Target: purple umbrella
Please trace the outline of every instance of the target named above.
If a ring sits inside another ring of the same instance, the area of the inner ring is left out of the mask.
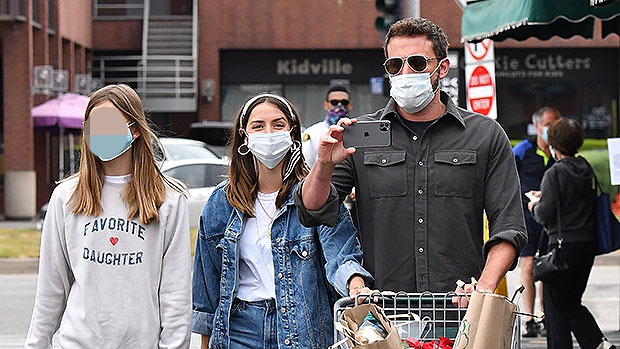
[[[85,111],[90,97],[72,93],[66,93],[31,109],[34,125],[36,128],[52,127],[81,129]]]

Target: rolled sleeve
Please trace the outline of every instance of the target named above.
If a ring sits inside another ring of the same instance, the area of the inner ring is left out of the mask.
[[[367,271],[356,261],[349,260],[345,262],[345,263],[338,267],[334,276],[333,284],[335,289],[340,295],[345,296],[349,294],[348,289],[348,283],[351,277],[355,275],[362,277],[365,281],[367,285],[375,281],[371,274]]]
[[[192,332],[197,333],[203,335],[208,335],[210,336],[213,330],[213,322],[214,314],[193,310],[192,313]]]
[[[483,253],[485,261],[491,248],[496,245],[504,241],[510,242],[515,248],[517,252],[517,256],[511,265],[509,269],[514,270],[517,265],[519,253],[527,242],[527,235],[525,232],[516,230],[506,230],[498,233],[490,237],[486,242],[483,247]]]
[[[295,205],[297,208],[297,215],[300,222],[307,227],[313,227],[321,225],[334,226],[336,223],[338,216],[339,197],[336,189],[333,184],[330,184],[330,193],[327,201],[323,206],[316,210],[309,210],[304,207],[302,196],[302,189],[305,179],[302,179],[296,188],[293,193],[293,198]]]

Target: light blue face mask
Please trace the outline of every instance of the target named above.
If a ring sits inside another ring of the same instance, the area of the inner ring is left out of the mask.
[[[548,131],[549,127],[547,126],[543,126],[543,129],[541,137],[544,141],[548,143]]]
[[[113,160],[123,154],[131,148],[134,139],[129,128],[135,123],[133,122],[127,124],[127,135],[90,135],[90,144],[89,144],[91,152],[97,156],[100,160],[105,162]]]

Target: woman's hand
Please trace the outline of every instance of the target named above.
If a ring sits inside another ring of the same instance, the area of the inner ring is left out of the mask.
[[[355,275],[350,279],[348,289],[349,287],[349,295],[351,299],[353,299],[359,294],[369,294],[372,292],[365,284],[365,282],[363,278],[357,275]]]

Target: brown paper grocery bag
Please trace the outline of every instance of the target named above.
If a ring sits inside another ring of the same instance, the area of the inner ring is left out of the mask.
[[[482,293],[475,291],[472,294],[466,314],[460,326],[455,340],[454,349],[510,349],[515,318],[516,305],[509,301],[505,296],[489,293]]]
[[[349,347],[356,349],[398,349],[402,348],[401,340],[395,327],[385,314],[382,308],[379,307],[374,304],[362,304],[344,311],[341,315],[339,320],[345,329],[345,336],[350,339],[358,329],[368,312],[372,312],[375,317],[388,332],[388,335],[385,339],[379,340],[370,344],[359,344],[352,340],[348,341]]]

